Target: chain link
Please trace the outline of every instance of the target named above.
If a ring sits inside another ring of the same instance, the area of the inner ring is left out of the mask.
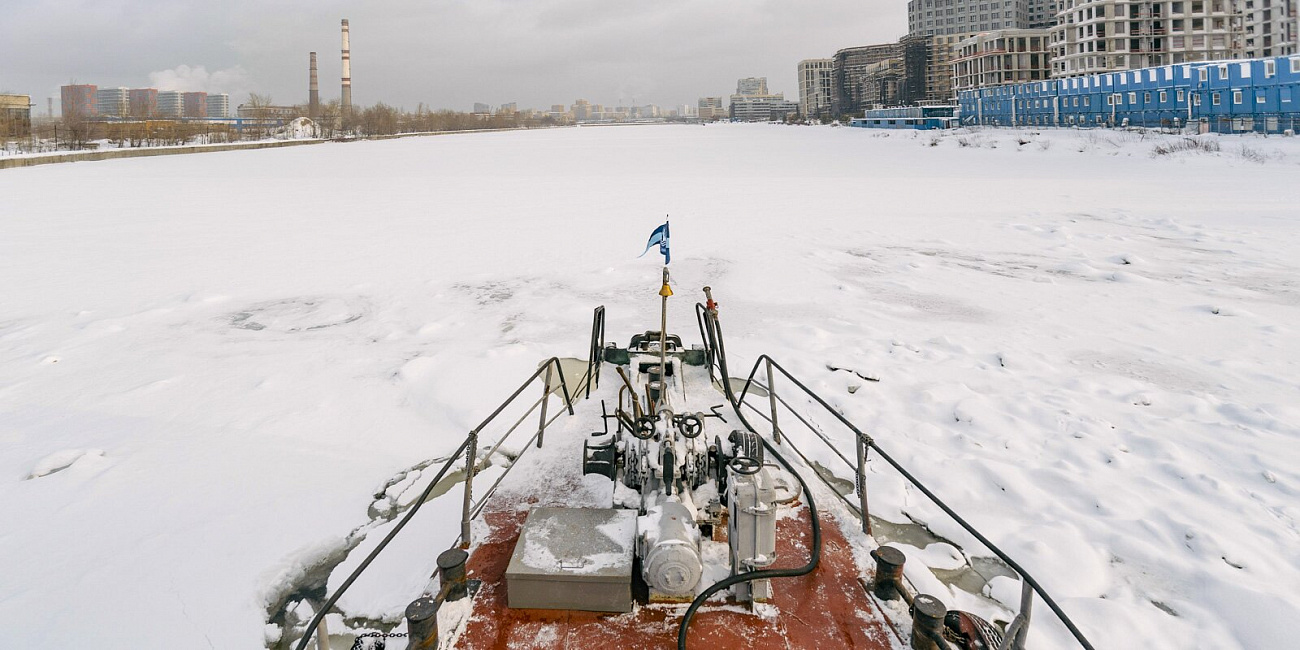
[[[395,638],[407,637],[408,633],[403,632],[399,633],[393,633],[373,632],[362,634],[357,636],[352,646],[351,650],[364,650],[364,646],[366,638],[375,638],[376,640],[369,650],[385,650],[386,646],[386,639]]]

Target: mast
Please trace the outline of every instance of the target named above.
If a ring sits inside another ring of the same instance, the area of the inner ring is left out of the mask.
[[[667,264],[663,268],[663,281],[661,289],[659,293],[661,297],[661,319],[660,342],[660,381],[666,383],[666,316],[668,297],[672,296],[673,294],[669,284],[669,274]],[[666,392],[666,386],[661,391],[661,395]]]

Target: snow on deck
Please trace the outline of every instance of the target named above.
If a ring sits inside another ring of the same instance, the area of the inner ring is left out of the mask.
[[[714,287],[737,374],[766,351],[818,390],[1034,574],[1099,647],[1285,648],[1300,610],[1299,499],[1300,267],[1300,138],[1220,138],[1222,153],[1151,154],[1168,137],[1108,132],[986,130],[941,135],[753,125],[563,129],[53,165],[0,171],[0,624],[6,644],[35,647],[262,647],[269,607],[370,527],[377,492],[421,463],[446,454],[545,357],[585,355],[592,307],[606,304],[610,333],[638,331],[657,319],[658,265],[634,257],[665,213],[674,225],[672,329],[692,334],[699,286]],[[351,608],[400,613],[456,533],[454,507],[431,506],[356,589]],[[977,545],[876,461],[869,482],[874,513],[896,522],[914,518],[977,554]],[[1036,648],[1069,648],[1060,629],[1033,627]],[[1016,586],[998,578],[991,593],[1014,607]],[[851,438],[822,419],[829,434],[851,452]]]
[[[675,649],[679,622],[688,604],[636,605],[631,613],[609,614],[579,611],[508,608],[506,572],[521,536],[521,527],[532,508],[563,507],[609,507],[613,498],[612,482],[601,476],[581,476],[582,438],[599,423],[599,407],[594,400],[579,402],[575,419],[559,421],[542,450],[530,449],[504,481],[474,529],[474,542],[467,567],[469,578],[483,581],[467,625],[456,632],[456,647],[465,650],[493,649],[596,648]],[[697,611],[690,628],[689,647],[738,648],[817,648],[852,647],[867,650],[902,650],[906,645],[861,584],[867,573],[857,563],[854,549],[828,511],[836,508],[822,489],[815,495],[821,508],[822,553],[818,568],[806,576],[773,580],[773,599],[756,613],[720,594]],[[810,523],[808,507],[798,504],[778,506],[776,568],[798,568],[810,558]],[[709,419],[708,439],[728,425]],[[697,390],[694,400],[722,399],[720,393],[701,395]],[[714,582],[709,578],[696,587],[697,594]],[[612,368],[607,368],[603,381],[615,380]],[[725,544],[719,561],[726,565]],[[690,383],[707,388],[706,381]],[[714,579],[728,575],[724,569]]]

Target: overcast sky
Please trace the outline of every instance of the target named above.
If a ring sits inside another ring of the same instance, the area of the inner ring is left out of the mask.
[[[665,107],[694,103],[699,96],[731,94],[739,77],[767,76],[770,90],[797,99],[796,64],[804,58],[828,58],[839,48],[895,40],[906,32],[906,0],[371,0],[351,3],[332,0],[159,0],[0,0],[0,92],[29,93],[42,113],[46,97],[54,97],[58,112],[58,87],[72,80],[107,87],[124,86],[231,93],[232,105],[245,101],[250,91],[269,94],[277,104],[306,102],[309,51],[318,51],[322,101],[339,96],[341,17],[350,19],[354,103],[366,105],[381,101],[413,110],[421,102],[430,107],[469,110],[476,100],[494,105],[515,101],[522,108],[543,108],[581,98],[606,105],[655,103]]]

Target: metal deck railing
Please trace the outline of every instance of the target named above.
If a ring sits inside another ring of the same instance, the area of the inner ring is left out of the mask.
[[[465,456],[465,477],[460,533],[450,548],[470,546],[470,523],[480,515],[487,502],[504,479],[535,442],[538,449],[542,446],[546,428],[566,412],[573,416],[573,397],[581,393],[589,397],[592,384],[598,384],[605,333],[605,308],[601,306],[594,310],[587,368],[578,381],[574,391],[569,390],[560,359],[556,356],[546,360],[505,400],[486,418],[471,430],[399,522],[316,612],[295,650],[305,650],[313,636],[318,637],[317,650],[329,650],[328,635],[323,618],[357,579],[415,515],[436,487],[461,457]],[[502,473],[476,503],[473,498],[473,479],[479,469],[476,464],[479,435],[532,385],[544,376],[543,395],[532,404],[496,442],[483,458],[490,459],[529,416],[540,408],[540,415],[536,431]],[[564,409],[548,419],[547,410],[550,396],[557,391],[562,393]],[[552,381],[556,374],[559,382]]]
[[[1074,623],[1039,583],[1022,567],[945,503],[932,491],[881,448],[878,443],[768,355],[764,354],[757,359],[733,405],[736,410],[747,407],[772,424],[772,438],[778,445],[787,446],[798,455],[809,469],[814,469],[811,460],[786,436],[781,435],[778,404],[810,431],[854,474],[858,504],[851,503],[821,472],[813,472],[860,520],[863,533],[870,535],[871,528],[867,494],[865,467],[869,452],[873,450],[902,476],[959,525],[1020,576],[1022,583],[1020,609],[1007,627],[1000,650],[1023,650],[1030,623],[1033,598],[1035,593],[1065,626],[1081,647],[1090,650],[1094,648]],[[777,393],[774,380],[776,372],[849,430],[854,436],[856,462],[851,462],[828,436]],[[723,382],[731,381],[726,372],[726,352],[716,314],[703,304],[696,303],[697,318],[706,347],[706,359],[712,377],[715,364]],[[751,384],[762,387],[768,395],[767,413],[747,401]],[[761,367],[765,370],[766,382],[757,381],[755,377]]]

